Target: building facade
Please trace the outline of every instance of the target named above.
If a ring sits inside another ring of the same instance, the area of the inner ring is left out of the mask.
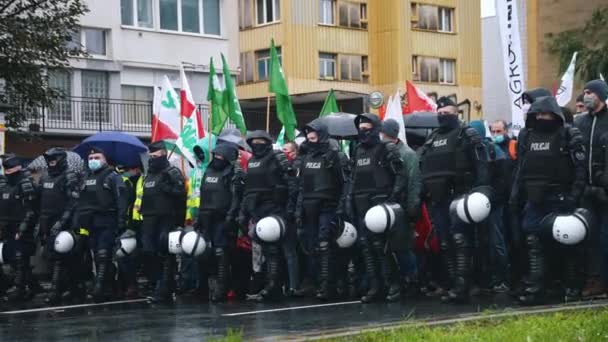
[[[268,95],[268,50],[272,38],[279,49],[284,70],[299,122],[304,123],[317,116],[327,92],[331,89],[335,90],[341,111],[357,113],[370,110],[366,96],[373,91],[380,91],[387,97],[397,90],[405,91],[405,80],[411,80],[422,89],[437,96],[452,95],[460,101],[468,98],[473,104],[481,101],[480,5],[478,1],[456,0],[381,0],[239,0],[240,58],[239,92],[246,119],[261,129],[265,120]],[[272,122],[273,132],[279,128],[278,123]]]
[[[28,155],[39,154],[51,145],[72,146],[84,137],[101,130],[115,130],[129,132],[147,140],[151,134],[151,122],[154,87],[160,85],[163,77],[167,74],[175,88],[180,88],[179,65],[184,64],[191,89],[196,102],[204,105],[206,101],[210,57],[215,57],[216,69],[221,71],[220,52],[225,55],[232,71],[236,74],[239,63],[237,18],[233,15],[238,9],[237,0],[110,0],[98,1],[88,0],[87,4],[90,11],[80,19],[80,27],[73,35],[74,44],[79,44],[88,56],[70,61],[71,72],[60,72],[49,71],[49,82],[52,87],[62,90],[66,96],[50,108],[43,108],[38,116],[29,122],[29,129],[37,132],[32,143],[25,143],[17,139],[8,140],[8,149]]]

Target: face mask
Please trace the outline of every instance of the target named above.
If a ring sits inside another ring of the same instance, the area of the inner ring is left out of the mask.
[[[537,119],[534,126],[538,131],[550,133],[555,131],[560,127],[564,125],[558,120],[539,120]]]
[[[447,129],[452,129],[457,127],[459,122],[458,116],[450,114],[445,114],[443,115],[439,115],[438,117],[438,121],[440,128]]]
[[[97,160],[93,159],[95,160],[88,160],[88,165],[90,170],[95,171],[100,169],[103,165],[101,161],[102,160]]]
[[[209,167],[214,169],[217,170],[221,170],[225,168],[229,165],[229,162],[227,161],[228,160],[215,158],[210,162]]]
[[[253,154],[258,157],[264,156],[272,147],[273,146],[267,143],[263,143],[265,144],[254,144],[251,146]]]
[[[531,104],[527,103],[522,105],[522,112],[524,115],[527,114],[531,106]]]
[[[585,106],[589,112],[593,112],[597,106],[597,104],[594,97],[585,95],[587,96],[584,96],[583,102]]]
[[[496,135],[498,136],[494,136],[493,139],[496,144],[502,144],[504,142],[505,138],[505,136],[503,135]]]
[[[155,170],[156,171],[161,170],[168,165],[168,161],[166,157],[162,156],[160,157],[154,158],[150,158],[149,162],[149,166],[151,170]]]
[[[15,185],[19,179],[19,173],[21,172],[13,172],[15,173],[5,175],[7,179],[8,183]]]
[[[372,129],[362,129],[364,130],[359,130],[358,134],[358,138],[361,143],[365,145],[372,145],[380,141],[380,139],[379,134],[378,134]]]

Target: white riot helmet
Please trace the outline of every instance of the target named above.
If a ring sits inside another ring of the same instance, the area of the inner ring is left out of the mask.
[[[172,254],[177,255],[182,253],[182,249],[181,240],[184,233],[182,230],[176,230],[168,233],[168,252]]]
[[[286,230],[285,224],[282,218],[278,216],[269,216],[262,219],[257,222],[255,232],[259,239],[266,242],[276,242],[280,240],[284,235]]]
[[[591,216],[589,211],[585,209],[577,209],[572,215],[559,215],[555,216],[552,226],[552,235],[557,242],[567,245],[574,245],[578,244],[584,240],[588,231],[591,219]]]
[[[450,209],[455,211],[459,219],[468,224],[482,222],[490,215],[491,207],[490,195],[486,192],[482,191],[475,191],[475,188],[472,192],[453,201],[450,205]]]
[[[190,231],[184,235],[181,240],[181,248],[184,253],[190,256],[198,256],[202,255],[205,251],[206,247],[206,243],[203,237],[198,232],[194,231]]]
[[[5,242],[0,242],[0,265],[7,263],[8,259],[5,253],[6,253]]]
[[[399,204],[393,203],[383,203],[369,209],[366,214],[364,220],[366,226],[372,233],[382,233],[392,228],[396,221],[400,219],[403,215],[403,210]]]
[[[341,248],[348,248],[352,246],[356,242],[357,238],[357,231],[355,227],[350,223],[345,221],[341,221],[341,224],[338,225],[338,229],[341,229],[341,233],[336,240],[337,245]]]
[[[116,255],[117,257],[122,258],[132,254],[134,250],[135,250],[137,246],[137,242],[135,233],[131,231],[127,231],[120,236],[118,250],[117,248]]]
[[[54,248],[55,252],[62,254],[70,253],[74,247],[76,242],[76,238],[73,232],[67,231],[61,231],[55,238],[54,244]]]

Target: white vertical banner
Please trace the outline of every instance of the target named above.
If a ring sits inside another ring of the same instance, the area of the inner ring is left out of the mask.
[[[512,129],[517,132],[524,126],[525,122],[522,110],[522,95],[525,90],[524,59],[520,38],[518,9],[516,0],[496,0],[496,11],[499,21],[499,29],[501,40],[504,72],[507,80],[507,87],[511,103]]]
[[[575,68],[577,52],[575,52],[572,57],[571,61],[566,71],[561,79],[561,84],[555,96],[559,106],[566,106],[570,101],[572,97],[573,91],[573,81],[575,72]]]

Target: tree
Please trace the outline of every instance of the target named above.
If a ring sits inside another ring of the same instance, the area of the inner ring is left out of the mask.
[[[6,111],[7,127],[18,128],[28,116],[36,115],[36,108],[50,105],[56,99],[64,94],[48,87],[48,69],[66,70],[69,65],[68,58],[85,55],[82,49],[74,38],[80,16],[89,11],[82,0],[0,0],[0,102],[8,102],[15,107]]]
[[[600,74],[608,75],[608,6],[594,10],[590,18],[582,28],[565,31],[557,34],[546,34],[549,39],[548,48],[550,53],[556,55],[559,59],[560,73],[566,70],[574,52],[578,51],[576,71],[576,75],[583,81],[598,79]]]

